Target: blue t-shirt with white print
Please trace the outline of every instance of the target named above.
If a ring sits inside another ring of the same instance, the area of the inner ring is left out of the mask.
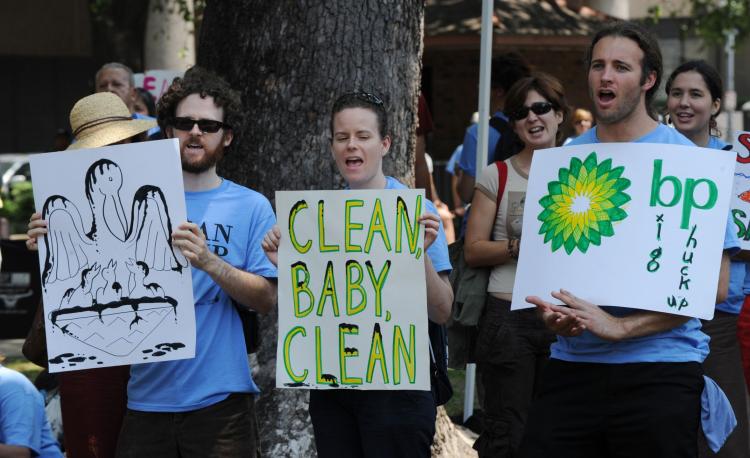
[[[551,346],[551,358],[574,362],[607,363],[672,362],[703,362],[709,351],[709,337],[702,332],[700,320],[692,318],[680,326],[651,335],[614,342],[604,340],[587,331],[576,337],[568,337],[558,336],[558,341]],[[674,129],[660,123],[654,130],[633,142],[636,143],[659,143],[695,146],[691,141]],[[724,249],[736,252],[739,248],[739,242],[734,232],[734,225],[728,216],[725,234]],[[599,143],[596,126],[572,141],[571,145]],[[615,316],[625,316],[639,311],[634,309],[615,307],[603,307],[607,312]]]
[[[161,362],[131,366],[131,375],[128,386],[128,408],[139,411],[162,412],[180,412],[200,409],[224,400],[232,393],[255,393],[259,391],[251,376],[240,318],[228,295],[202,270],[191,267],[196,323],[196,354],[194,359]],[[201,227],[205,234],[209,248],[232,266],[268,278],[277,278],[277,269],[267,258],[261,246],[262,239],[275,223],[275,215],[269,201],[259,193],[224,179],[217,188],[205,191],[185,193],[188,220]]]

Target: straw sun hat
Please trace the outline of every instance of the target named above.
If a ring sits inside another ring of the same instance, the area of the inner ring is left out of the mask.
[[[75,104],[70,113],[70,124],[76,141],[67,148],[71,149],[94,148],[113,144],[148,130],[156,126],[156,120],[133,119],[126,105],[117,95],[107,92],[101,92],[82,98]]]

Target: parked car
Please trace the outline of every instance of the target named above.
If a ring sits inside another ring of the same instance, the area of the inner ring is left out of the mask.
[[[9,195],[11,187],[16,183],[30,181],[31,177],[29,158],[30,154],[0,154],[0,174],[1,178],[0,193],[4,196]]]

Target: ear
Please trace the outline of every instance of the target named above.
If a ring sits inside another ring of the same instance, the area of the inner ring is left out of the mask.
[[[562,124],[564,120],[564,116],[562,111],[555,111],[555,116],[558,126]]]
[[[390,136],[386,135],[386,136],[382,138],[381,143],[384,149],[383,152],[383,156],[385,156],[388,152],[391,145],[391,140]]]
[[[224,147],[228,147],[232,142],[233,138],[233,131],[230,129],[225,129],[223,135],[222,142]]]
[[[719,114],[721,106],[721,99],[717,99],[713,101],[712,105],[711,114],[712,116],[716,116]]]
[[[173,130],[174,129],[170,126],[165,126],[164,131],[166,138],[175,138]]]
[[[649,90],[655,85],[656,79],[656,72],[654,71],[650,71],[652,72],[649,72],[642,86],[641,86],[644,91],[648,91]]]

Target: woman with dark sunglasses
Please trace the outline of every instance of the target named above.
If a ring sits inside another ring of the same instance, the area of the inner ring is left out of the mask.
[[[355,457],[382,458],[395,458],[430,457],[436,417],[435,402],[431,391],[415,391],[327,389],[311,391],[309,408],[315,435],[318,456],[322,458]],[[334,102],[331,118],[331,151],[337,167],[350,189],[401,189],[407,187],[397,180],[384,174],[382,164],[391,144],[391,139],[388,133],[388,117],[383,101],[375,95],[362,92],[343,94]],[[424,227],[425,268],[427,312],[430,321],[439,324],[445,323],[450,315],[453,295],[448,276],[451,266],[448,256],[446,239],[435,208],[430,201],[426,201],[426,212],[418,219]],[[280,234],[276,227],[264,237],[263,247],[270,260],[276,265]]]
[[[549,346],[556,338],[537,317],[534,309],[510,311],[515,274],[520,247],[524,204],[530,166],[535,150],[554,147],[560,139],[560,126],[566,117],[567,109],[562,84],[552,76],[540,73],[520,80],[511,87],[506,98],[505,110],[517,139],[523,146],[520,152],[501,163],[493,163],[484,169],[477,181],[465,238],[465,261],[472,267],[486,266],[491,268],[486,305],[480,323],[475,355],[481,382],[484,387],[484,430],[474,445],[481,457],[505,457],[514,456],[520,444],[527,412],[543,369],[549,357]]]

